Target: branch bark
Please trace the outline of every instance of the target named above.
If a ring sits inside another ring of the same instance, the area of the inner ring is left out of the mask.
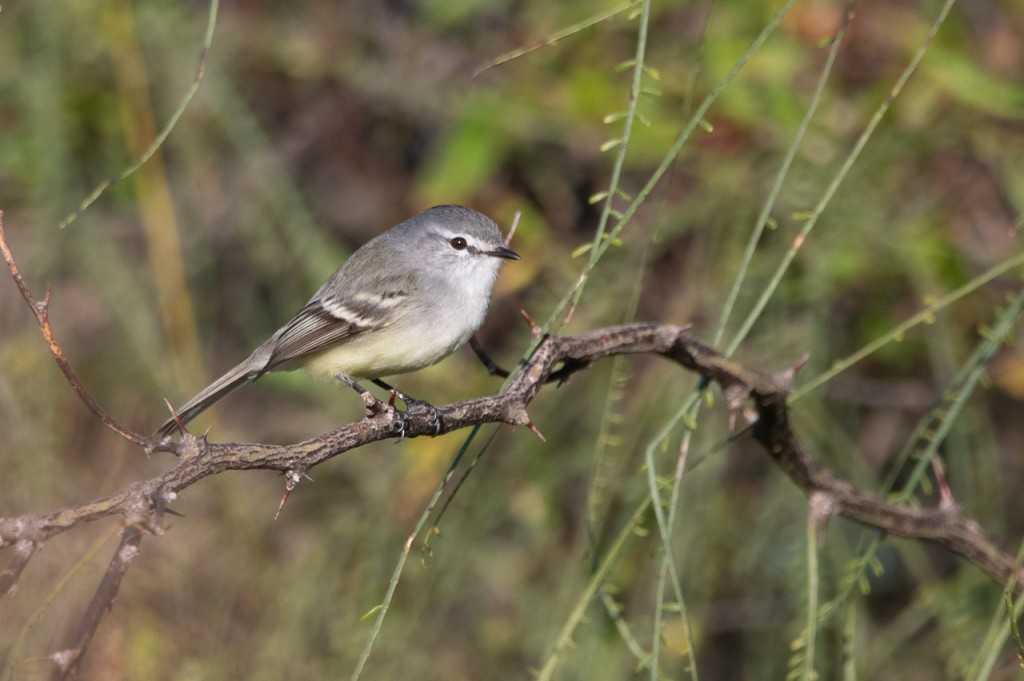
[[[625,354],[658,354],[719,383],[733,408],[750,398],[758,413],[753,435],[777,465],[804,493],[823,495],[833,513],[895,535],[931,541],[963,556],[999,583],[1024,582],[1024,571],[1009,552],[958,507],[923,508],[894,504],[860,490],[822,465],[791,428],[786,400],[791,375],[772,375],[746,367],[704,344],[681,326],[651,323],[612,327],[577,335],[545,338],[502,394],[435,407],[440,419],[440,430],[432,412],[422,407],[403,413],[372,404],[364,418],[320,436],[291,445],[208,442],[204,437],[184,436],[180,442],[150,442],[150,449],[171,451],[178,456],[177,464],[161,475],[135,483],[113,496],[46,514],[0,519],[0,548],[27,541],[36,546],[70,528],[108,516],[120,514],[128,524],[145,524],[155,510],[173,501],[177,494],[204,478],[230,470],[264,469],[301,474],[321,463],[360,446],[388,438],[443,434],[479,424],[496,423],[532,427],[526,410],[548,378],[563,366],[578,372],[601,358]]]
[[[611,355],[658,354],[720,385],[733,412],[751,400],[757,412],[753,435],[780,469],[828,515],[840,515],[890,534],[933,542],[959,554],[1000,584],[1021,595],[1024,573],[1016,558],[955,504],[947,503],[929,509],[891,503],[857,488],[822,465],[791,428],[786,401],[796,367],[782,374],[769,374],[746,367],[704,344],[684,327],[653,323],[610,327],[578,335],[545,337],[501,394],[437,407],[415,404],[406,412],[398,412],[369,397],[365,418],[307,441],[285,446],[250,443],[216,443],[185,433],[179,441],[155,441],[122,427],[100,407],[77,378],[56,341],[47,313],[48,293],[40,303],[35,300],[21,276],[5,240],[0,211],[0,250],[18,287],[35,316],[52,355],[74,391],[106,425],[150,454],[165,451],[177,456],[175,465],[159,476],[134,483],[114,495],[51,512],[0,519],[0,548],[15,547],[7,567],[0,575],[0,597],[13,593],[23,570],[41,544],[69,529],[111,516],[119,516],[124,524],[121,542],[69,646],[51,656],[62,679],[76,678],[82,658],[104,614],[113,602],[144,534],[162,534],[164,512],[178,494],[204,478],[231,470],[265,469],[284,472],[289,492],[310,468],[362,445],[389,438],[442,434],[485,423],[502,423],[526,427],[538,434],[526,411],[546,381],[563,379]]]

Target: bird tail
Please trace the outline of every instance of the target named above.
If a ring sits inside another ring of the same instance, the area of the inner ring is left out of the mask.
[[[183,425],[190,421],[218,401],[239,387],[257,378],[262,372],[253,370],[251,357],[226,373],[176,410],[177,420],[173,417],[166,420],[156,431],[156,435],[161,438],[171,435],[178,426],[178,421]]]

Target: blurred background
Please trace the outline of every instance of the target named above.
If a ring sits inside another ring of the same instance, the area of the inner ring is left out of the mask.
[[[233,2],[221,7],[199,90],[158,152],[134,174],[109,188],[63,230],[57,227],[103,181],[116,177],[148,148],[194,82],[210,10],[205,3],[6,3],[0,22],[0,197],[8,239],[35,294],[52,285],[51,319],[67,356],[98,402],[129,427],[148,433],[166,417],[165,397],[177,405],[241,359],[293,314],[351,251],[382,230],[433,204],[461,202],[507,226],[522,211],[513,246],[524,258],[503,268],[481,340],[501,365],[513,366],[531,339],[518,311],[544,321],[579,276],[602,211],[590,198],[609,187],[641,21],[628,10],[497,67],[475,73],[503,53],[532,45],[619,5],[535,0]],[[626,542],[558,661],[558,679],[649,678],[644,659],[658,643],[659,677],[715,679],[780,679],[797,660],[807,609],[806,500],[746,435],[727,445],[728,414],[720,394],[693,424],[671,546],[690,627],[656,598],[664,548],[649,510],[634,533],[627,524],[648,493],[643,453],[650,447],[670,485],[686,425],[671,420],[695,389],[697,378],[653,357],[606,362],[542,392],[529,412],[547,441],[504,427],[450,503],[426,552],[416,541],[363,678],[445,680],[527,678],[545,663],[592,575],[626,527]],[[329,679],[350,677],[372,628],[362,617],[381,602],[403,545],[464,438],[454,435],[366,446],[315,468],[274,523],[283,480],[267,471],[221,475],[185,491],[166,537],[147,539],[86,659],[86,679]],[[810,352],[798,386],[1019,251],[1024,184],[1024,6],[1014,0],[974,0],[956,5],[918,68],[866,145],[736,355],[751,366],[776,372]],[[565,333],[638,319],[693,324],[697,335],[714,341],[750,234],[810,102],[844,12],[843,2],[799,2],[725,91],[594,271]],[[817,668],[822,678],[1017,678],[1013,644],[996,646],[982,675],[977,652],[1002,613],[1002,589],[963,561],[917,542],[887,541],[843,612],[818,631]],[[935,404],[1022,281],[1015,269],[955,301],[794,404],[796,426],[823,461],[867,490],[878,491],[921,417]],[[148,458],[101,427],[66,386],[12,282],[0,281],[0,517],[41,512],[104,495],[172,466],[166,455]],[[719,342],[734,336],[867,124],[925,39],[940,2],[860,2]],[[646,46],[647,75],[620,183],[627,196],[640,191],[701,102],[770,20],[781,3],[669,1],[652,7]],[[971,515],[1013,547],[1023,534],[1024,358],[1015,338],[1000,350],[940,450],[955,496]],[[58,537],[31,561],[15,597],[0,602],[0,678],[49,678],[45,655],[64,645],[117,543],[110,520]],[[215,439],[286,443],[306,439],[360,417],[360,403],[344,388],[295,374],[270,375],[223,401],[192,428]],[[436,367],[401,379],[402,390],[439,404],[494,392],[499,385],[465,349]],[[835,519],[820,552],[820,601],[836,596],[867,532]]]

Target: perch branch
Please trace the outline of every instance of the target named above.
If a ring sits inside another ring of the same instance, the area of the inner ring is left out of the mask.
[[[61,679],[77,679],[82,659],[102,619],[116,598],[121,582],[137,552],[144,533],[162,534],[163,515],[178,493],[206,477],[230,470],[263,469],[285,472],[292,488],[312,467],[359,446],[389,438],[441,434],[486,423],[503,423],[527,428],[539,434],[526,412],[542,385],[554,379],[561,383],[598,360],[612,355],[658,354],[720,385],[733,412],[752,399],[758,415],[753,434],[779,468],[821,508],[891,534],[934,542],[964,557],[1001,585],[1011,584],[1015,594],[1021,594],[1024,571],[1013,556],[950,500],[930,509],[891,503],[858,489],[823,466],[790,428],[787,398],[795,369],[777,376],[750,369],[704,344],[683,327],[664,324],[637,324],[601,329],[579,335],[545,337],[500,394],[437,407],[413,403],[406,412],[398,412],[375,400],[366,400],[367,412],[363,419],[315,438],[287,446],[246,443],[216,443],[185,433],[180,441],[154,441],[124,428],[104,411],[81,384],[57,343],[48,317],[49,289],[43,301],[36,301],[20,273],[6,240],[0,211],[0,251],[23,298],[32,310],[51,352],[72,389],[103,423],[147,452],[170,451],[178,457],[175,465],[159,476],[134,483],[114,495],[47,513],[0,519],[0,548],[15,546],[7,567],[0,575],[0,597],[14,592],[19,578],[35,551],[47,540],[67,530],[109,516],[119,516],[124,524],[120,543],[68,646],[52,655]]]
[[[603,358],[622,354],[659,354],[720,384],[730,405],[735,408],[750,398],[759,416],[753,435],[781,470],[805,493],[821,495],[833,513],[895,535],[932,541],[966,558],[1000,584],[1024,581],[1024,572],[1010,553],[955,505],[925,508],[894,504],[859,490],[823,466],[790,428],[786,398],[792,375],[773,375],[750,369],[712,349],[681,327],[667,324],[637,324],[601,329],[579,335],[546,337],[502,394],[436,407],[442,434],[479,424],[498,423],[529,427],[532,423],[525,411],[549,376],[570,366],[576,372]],[[201,479],[224,471],[256,469],[305,472],[328,459],[368,443],[401,436],[433,435],[438,432],[434,414],[422,407],[403,413],[377,407],[360,420],[310,440],[289,445],[246,443],[217,443],[187,435],[180,441],[155,444],[154,449],[171,451],[178,456],[177,464],[160,476],[139,482],[110,497],[46,514],[0,520],[0,547],[27,540],[36,545],[79,524],[111,515],[120,515],[133,525]]]

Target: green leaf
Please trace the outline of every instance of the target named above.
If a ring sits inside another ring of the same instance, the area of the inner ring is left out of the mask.
[[[382,609],[383,605],[381,604],[377,604],[363,615],[361,616],[360,621],[363,622],[367,621],[373,617],[376,613]]]
[[[585,243],[573,250],[571,254],[571,258],[577,258],[588,252],[592,248],[593,244],[591,243]]]

